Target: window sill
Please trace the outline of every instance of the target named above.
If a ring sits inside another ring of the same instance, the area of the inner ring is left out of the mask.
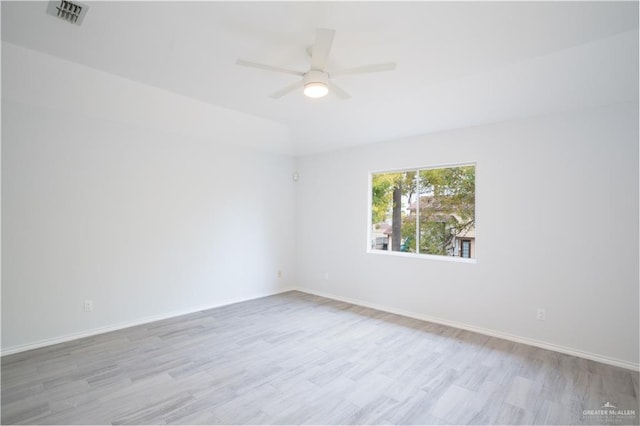
[[[400,257],[440,261],[460,263],[473,264],[477,263],[477,258],[466,258],[451,256],[446,256],[423,254],[421,254],[402,252],[381,250],[369,249],[368,248],[367,253],[370,254],[389,256]]]

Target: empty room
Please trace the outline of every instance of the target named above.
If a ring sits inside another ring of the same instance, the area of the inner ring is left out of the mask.
[[[1,424],[336,424],[639,425],[639,2],[170,2],[55,1],[1,1],[2,145]]]

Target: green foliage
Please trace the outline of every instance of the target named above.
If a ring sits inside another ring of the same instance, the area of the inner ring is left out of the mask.
[[[452,235],[448,231],[447,223],[434,221],[425,221],[420,223],[420,252],[436,255],[447,255],[447,246],[450,241],[449,235]]]
[[[416,222],[414,217],[408,216],[404,216],[402,222],[402,232],[401,232],[403,243],[401,247],[401,251],[405,252],[416,253]]]
[[[420,221],[434,220],[433,216],[441,215],[441,219],[443,214],[453,215],[456,220],[446,219],[448,229],[455,228],[448,233],[459,234],[469,230],[475,226],[475,166],[464,166],[447,168],[424,170],[420,172],[420,184],[427,194],[433,195],[430,208],[421,208],[420,215]]]
[[[393,188],[395,185],[396,178],[395,174],[374,174],[372,177],[372,223],[376,224],[384,221],[391,206]]]
[[[433,191],[433,195],[448,203],[453,206],[462,207],[472,207],[475,202],[475,166],[463,166],[461,167],[455,167],[425,170],[420,172],[421,186]]]
[[[394,188],[401,187],[403,194],[415,192],[415,172],[401,172],[397,173],[372,174],[372,223],[376,224],[385,221],[390,215],[393,206],[392,195]]]

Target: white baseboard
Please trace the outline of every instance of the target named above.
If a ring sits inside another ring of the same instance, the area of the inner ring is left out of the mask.
[[[171,312],[137,319],[116,324],[64,335],[37,341],[31,343],[4,348],[0,352],[0,356],[4,356],[61,343],[82,338],[96,335],[144,324],[188,314],[202,311],[218,307],[251,300],[295,290],[293,287],[281,288],[273,291],[257,294],[250,296],[224,300],[213,304],[198,306]]]
[[[289,287],[247,297],[228,299],[220,302],[142,318],[130,321],[42,340],[26,344],[1,349],[0,356],[4,356],[91,336],[188,314],[214,308],[286,292],[294,290],[356,305],[374,309],[420,320],[445,325],[511,341],[525,344],[607,364],[635,371],[640,371],[640,365],[638,364],[549,343],[472,325],[416,313],[368,302],[353,298],[339,296],[332,294],[300,287]]]
[[[347,297],[343,297],[328,293],[300,287],[296,287],[295,290],[305,293],[353,304],[407,317],[448,326],[502,339],[524,344],[586,359],[635,371],[640,371],[640,365],[635,363],[608,357],[554,344],[502,332],[472,325],[416,313],[364,301],[357,299]]]

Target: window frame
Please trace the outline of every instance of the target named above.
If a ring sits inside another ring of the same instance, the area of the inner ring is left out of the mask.
[[[371,170],[367,173],[367,205],[366,210],[367,214],[366,253],[376,255],[402,257],[418,259],[433,260],[472,264],[476,264],[478,259],[477,218],[478,181],[477,174],[478,166],[476,161],[468,161],[466,162],[437,164],[437,165],[411,167],[403,167],[387,169]],[[373,175],[377,174],[407,172],[429,170],[447,168],[464,167],[466,166],[473,166],[476,172],[474,197],[475,221],[475,231],[474,246],[476,257],[472,258],[465,258],[458,256],[454,256],[438,255],[422,253],[411,253],[398,251],[380,250],[371,247],[372,235],[372,205]]]

